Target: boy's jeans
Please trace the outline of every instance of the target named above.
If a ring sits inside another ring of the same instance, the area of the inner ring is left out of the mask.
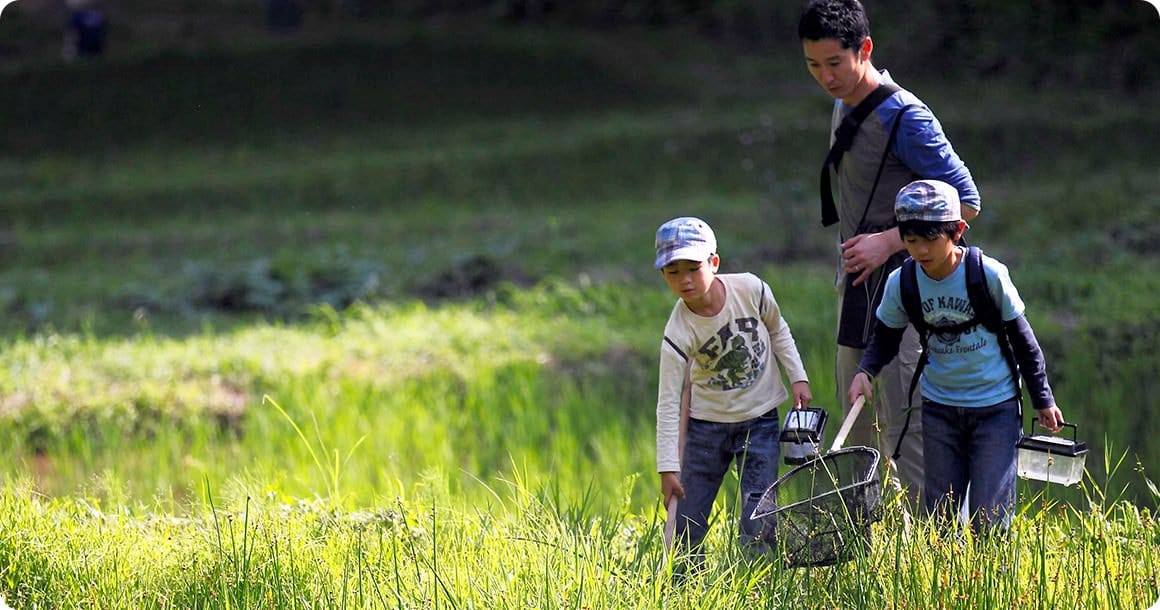
[[[968,507],[973,529],[978,533],[998,528],[1004,532],[1009,527],[1015,501],[1016,449],[1021,433],[1018,398],[1012,399],[995,405],[981,408],[952,407],[924,399],[922,413],[924,437],[925,503],[927,513],[942,519],[946,523],[954,523],[960,513],[968,482],[970,486]]]
[[[739,423],[717,423],[690,418],[688,422],[680,477],[686,496],[678,502],[675,538],[689,551],[698,554],[708,529],[711,510],[723,480],[731,464],[735,464],[739,471],[741,507],[739,526],[739,541],[744,545],[753,544],[761,532],[761,522],[749,519],[762,493],[776,480],[780,456],[778,410],[774,409],[759,417]]]

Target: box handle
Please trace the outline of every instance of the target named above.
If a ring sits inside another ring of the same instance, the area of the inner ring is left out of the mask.
[[[1063,422],[1062,427],[1066,428],[1070,428],[1072,432],[1072,439],[1073,444],[1077,442],[1077,425],[1073,423],[1067,422]],[[1026,421],[1024,426],[1025,436],[1027,436],[1026,431]],[[1036,418],[1030,418],[1031,421],[1036,421]],[[1032,424],[1032,432],[1034,428],[1034,424]]]

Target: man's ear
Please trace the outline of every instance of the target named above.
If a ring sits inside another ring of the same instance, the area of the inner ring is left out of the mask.
[[[718,254],[714,253],[710,257],[708,261],[712,267],[714,272],[718,269],[720,265],[720,258]]]
[[[871,37],[867,36],[861,44],[858,54],[858,58],[862,61],[869,61],[873,50],[873,42]]]

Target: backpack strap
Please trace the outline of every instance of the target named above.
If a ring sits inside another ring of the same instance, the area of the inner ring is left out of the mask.
[[[974,315],[972,319],[947,329],[951,332],[962,332],[975,325],[981,325],[996,336],[1003,355],[1019,390],[1019,418],[1022,419],[1022,395],[1019,372],[1014,353],[1004,327],[999,307],[990,294],[982,260],[982,252],[980,248],[974,246],[967,248],[965,256],[966,288]],[[920,334],[921,353],[906,396],[909,404],[928,359],[927,343],[933,328],[923,317],[921,309],[921,297],[918,289],[916,264],[912,258],[907,258],[900,271],[900,287],[902,303],[910,322]],[[908,408],[906,417],[892,456],[896,460],[900,457],[901,445],[908,428],[912,410]]]
[[[845,152],[850,149],[861,124],[870,113],[875,108],[892,95],[902,89],[891,83],[883,82],[845,116],[834,133],[834,142],[829,151],[821,170],[819,189],[821,198],[822,224],[828,226],[835,224],[839,219],[831,188],[830,167],[838,168]]]
[[[982,250],[974,245],[966,249],[966,284],[968,296],[976,318],[987,330],[997,335],[1004,335],[1001,314],[998,306],[994,301],[989,291],[982,261]]]
[[[1021,419],[1022,399],[1022,385],[1017,363],[1011,343],[1004,326],[999,306],[990,294],[982,260],[982,252],[980,248],[973,246],[967,249],[966,259],[967,285],[968,298],[975,313],[975,319],[987,330],[996,335],[999,346],[1016,383],[1019,394],[1019,410]]]
[[[907,258],[900,272],[900,279],[901,299],[909,321],[919,334],[920,338],[921,353],[907,393],[908,402],[912,399],[922,372],[928,361],[927,343],[934,328],[925,319],[922,313],[921,300],[917,283],[917,266],[913,258]],[[903,433],[908,425],[909,415],[908,411],[907,423],[904,424]]]
[[[911,401],[922,373],[927,363],[929,352],[927,348],[928,341],[932,328],[925,320],[922,314],[921,300],[917,283],[917,265],[913,259],[908,257],[903,264],[900,271],[900,289],[902,303],[910,323],[918,331],[920,338],[921,350],[919,358],[906,395],[908,406]],[[898,460],[900,456],[902,443],[909,426],[912,410],[909,406],[891,459]]]
[[[917,281],[917,265],[913,258],[908,257],[903,263],[900,272],[900,289],[902,303],[911,324],[923,335],[930,333],[930,325],[926,323],[921,310],[921,303]]]

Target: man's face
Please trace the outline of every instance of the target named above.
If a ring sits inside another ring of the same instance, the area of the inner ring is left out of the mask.
[[[864,81],[867,69],[870,65],[869,59],[870,39],[866,39],[859,49],[844,49],[839,39],[828,39],[818,40],[803,40],[803,48],[807,67],[810,73],[824,90],[836,99],[847,99],[854,95],[859,85]]]

